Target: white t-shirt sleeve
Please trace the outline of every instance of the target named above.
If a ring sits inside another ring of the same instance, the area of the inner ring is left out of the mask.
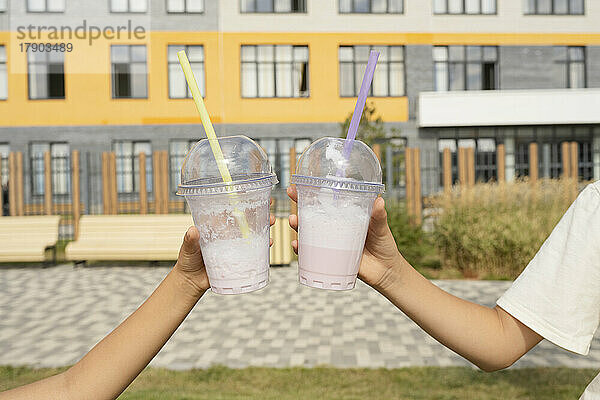
[[[570,351],[584,355],[588,353],[591,341],[600,321],[600,181],[587,187],[570,207],[533,259],[513,284],[500,298],[497,302],[499,306],[521,322],[551,342]]]

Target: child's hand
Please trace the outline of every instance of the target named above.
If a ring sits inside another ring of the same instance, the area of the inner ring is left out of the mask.
[[[404,261],[398,250],[395,242],[387,223],[387,216],[384,199],[380,197],[375,201],[369,226],[361,263],[359,271],[359,278],[371,286],[376,287],[380,285],[385,281],[386,273],[394,266]],[[289,219],[290,225],[294,230],[298,231],[298,219],[297,215],[290,215]],[[287,191],[289,196],[293,201],[297,201],[297,192],[295,186],[290,186]],[[292,246],[295,252],[298,253],[298,242],[294,239]]]
[[[177,272],[181,274],[190,285],[194,295],[200,296],[204,292],[210,287],[210,283],[206,271],[199,243],[199,233],[196,227],[192,226],[188,230],[185,235],[183,243],[180,250],[177,262],[174,268]],[[270,226],[274,225],[275,221],[275,217],[270,214]],[[270,245],[274,244],[271,238]]]

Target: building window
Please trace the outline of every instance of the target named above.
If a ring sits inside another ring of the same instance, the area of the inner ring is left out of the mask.
[[[152,192],[152,156],[151,143],[148,141],[114,141],[113,148],[115,152],[116,161],[117,191],[120,194],[125,194],[138,193],[140,181],[139,178],[139,154],[143,152],[146,156],[146,187],[148,192]]]
[[[475,178],[476,182],[487,182],[497,179],[497,163],[496,142],[496,138],[479,138],[459,139],[454,138],[450,139],[438,139],[439,165],[443,167],[443,153],[445,149],[450,149],[451,159],[452,183],[458,183],[459,179],[458,160],[458,149],[463,148],[470,148],[474,149],[475,163]],[[443,186],[443,168],[440,168],[440,186]]]
[[[49,151],[51,158],[51,165],[52,195],[67,196],[71,193],[70,170],[70,151],[68,143],[56,142],[34,142],[30,144],[30,154],[32,181],[32,192],[33,196],[41,196],[45,194],[45,153]]]
[[[7,0],[0,0],[0,13],[6,12],[7,6]]]
[[[498,88],[498,59],[496,46],[437,46],[433,48],[433,53],[435,76],[435,91],[461,90],[492,90]]]
[[[205,82],[204,59],[203,45],[169,45],[168,50],[169,91],[169,98],[191,98],[192,96],[187,84],[185,76],[182,70],[176,53],[184,49],[189,60],[201,93],[204,98],[205,94]]]
[[[112,74],[112,84],[113,98],[147,98],[147,76],[146,49],[146,45],[111,45],[111,52]]]
[[[34,52],[30,51],[27,53],[28,61],[28,70],[29,98],[34,100],[43,99],[64,99],[65,97],[64,53],[60,52]]]
[[[259,138],[255,141],[263,148],[272,164],[275,172],[279,178],[280,182],[277,187],[285,188],[289,186],[290,174],[290,152],[291,148],[294,148],[296,152],[296,158],[300,156],[304,150],[311,142],[311,140],[307,138],[280,138],[276,139],[270,138]]]
[[[339,0],[339,13],[361,13],[402,14],[404,7],[403,0]]]
[[[110,11],[116,13],[143,13],[147,12],[147,0],[110,0]]]
[[[358,95],[371,50],[380,51],[380,56],[375,71],[373,81],[369,95],[377,97],[396,97],[405,95],[404,56],[404,50],[403,46],[339,46],[340,80],[340,97],[352,97]]]
[[[0,182],[0,189],[4,187],[8,184],[9,172],[8,163],[8,159],[10,151],[10,147],[8,143],[0,143],[0,171],[2,178]],[[0,211],[0,215],[2,215],[1,209]],[[6,202],[6,197],[5,200]]]
[[[487,15],[492,14],[496,14],[496,0],[433,0],[433,8],[434,14],[461,14],[478,15],[482,14]]]
[[[27,0],[27,12],[55,12],[60,13],[65,11],[65,0]],[[4,8],[6,8],[6,1],[4,1]]]
[[[534,15],[583,15],[585,11],[584,8],[584,0],[525,0],[525,14]]]
[[[8,96],[8,83],[7,64],[6,49],[4,45],[0,45],[0,100],[6,100]]]
[[[240,9],[241,13],[306,13],[306,0],[241,0]]]
[[[180,175],[183,162],[187,154],[191,148],[199,140],[193,139],[183,139],[179,140],[171,140],[169,144],[169,154],[172,192],[175,193],[179,184],[181,179]]]
[[[241,93],[243,98],[266,98],[273,97],[286,98],[309,97],[309,70],[308,65],[309,59],[308,46],[276,45],[242,45],[241,50]]]
[[[204,13],[204,0],[167,0],[167,13]]]
[[[563,87],[568,88],[583,88],[587,87],[586,76],[586,52],[584,47],[574,47],[576,46],[566,47],[562,46],[557,48],[558,53],[559,53],[557,62],[563,69],[563,75],[564,79]]]

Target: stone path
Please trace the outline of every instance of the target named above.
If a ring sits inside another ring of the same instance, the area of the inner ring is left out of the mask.
[[[386,367],[471,365],[463,359],[436,342],[380,295],[360,282],[351,292],[332,292],[308,288],[297,284],[296,268],[271,269],[271,282],[267,288],[251,294],[234,296],[223,296],[207,293],[180,328],[153,361],[151,365],[176,369],[205,368],[217,363],[231,367],[262,366],[275,367],[329,365],[340,367]],[[0,269],[0,365],[62,366],[74,363],[140,305],[169,271],[163,267],[102,267],[80,268],[65,265],[46,269],[28,268]],[[600,340],[595,338],[589,357],[576,356],[545,341],[517,363],[516,367],[537,366],[600,367]],[[491,306],[511,282],[437,281],[439,286],[461,297]]]

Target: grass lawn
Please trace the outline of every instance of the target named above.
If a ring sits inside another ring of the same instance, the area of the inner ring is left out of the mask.
[[[386,399],[396,398],[411,399],[475,399],[479,400],[506,399],[576,399],[598,371],[588,369],[544,368],[511,370],[488,374],[468,368],[441,368],[435,367],[386,370],[315,368],[309,369],[299,368],[277,369],[264,368],[230,369],[223,367],[214,367],[206,370],[174,371],[159,369],[147,369],[119,399],[212,399]],[[0,367],[0,391],[35,381],[62,371],[61,369],[45,369],[37,370],[26,368]]]

